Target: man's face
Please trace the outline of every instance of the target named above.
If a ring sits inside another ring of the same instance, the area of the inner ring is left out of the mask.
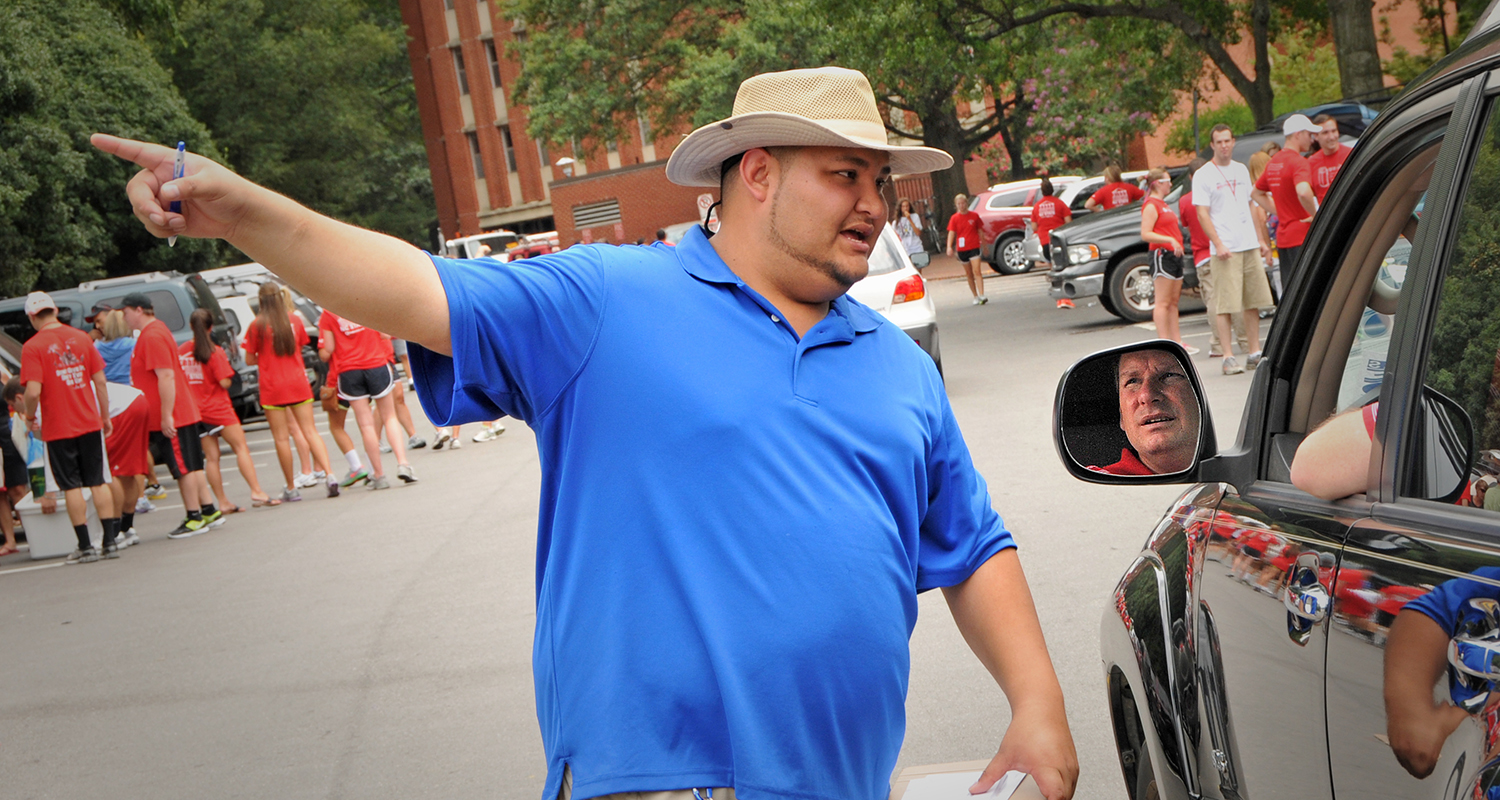
[[[1200,422],[1199,404],[1184,369],[1175,356],[1165,351],[1146,350],[1127,353],[1121,357],[1118,369],[1118,387],[1121,427],[1144,464],[1158,474],[1174,473],[1189,468],[1197,451]]]
[[[1230,160],[1235,142],[1235,138],[1231,131],[1217,131],[1212,134],[1211,144],[1214,155],[1216,161],[1226,161]]]
[[[134,330],[140,330],[150,321],[142,309],[127,306],[122,309],[123,317],[127,324]]]
[[[887,208],[881,190],[890,179],[889,156],[881,151],[849,148],[803,147],[782,156],[780,163],[780,181],[774,190],[769,221],[771,244],[820,279],[830,280],[837,296],[868,274],[868,258],[886,221]]]
[[[1326,155],[1332,155],[1337,152],[1339,145],[1339,131],[1337,121],[1331,119],[1321,123],[1322,130],[1316,137],[1317,142]]]

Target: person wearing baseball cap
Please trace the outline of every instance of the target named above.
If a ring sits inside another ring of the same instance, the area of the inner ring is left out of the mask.
[[[934,364],[902,331],[845,294],[864,275],[888,213],[881,193],[893,175],[947,169],[953,158],[940,150],[890,142],[871,86],[859,71],[829,67],[755,75],[740,84],[731,116],[692,131],[670,156],[665,175],[676,184],[718,189],[721,227],[711,238],[703,226],[691,228],[676,248],[587,245],[507,264],[436,258],[394,239],[330,220],[190,154],[185,178],[172,180],[173,150],[96,134],[94,145],[144,167],[126,187],[136,214],[153,234],[223,238],[340,316],[407,340],[423,407],[439,427],[512,415],[534,429],[542,465],[534,660],[537,711],[548,764],[544,798],[593,798],[644,791],[679,800],[700,796],[885,798],[900,749],[917,592],[942,587],[962,633],[1010,699],[1011,724],[974,791],[989,789],[1009,768],[1029,772],[1050,800],[1072,797],[1079,770],[1060,691],[1014,545],[963,440]]]
[[[28,425],[46,444],[48,464],[59,489],[63,491],[68,515],[79,545],[66,561],[71,565],[118,557],[116,537],[120,529],[120,518],[106,479],[105,440],[112,432],[103,360],[88,335],[58,320],[58,307],[49,295],[40,291],[28,294],[23,307],[36,333],[23,344],[19,379],[24,387],[23,410]],[[82,490],[89,487],[103,531],[102,548],[94,548],[87,526],[87,506]]]
[[[1288,286],[1296,270],[1301,248],[1317,208],[1317,201],[1312,186],[1312,174],[1307,159],[1301,154],[1313,148],[1313,136],[1323,130],[1304,115],[1294,113],[1283,123],[1284,146],[1271,160],[1255,185],[1253,199],[1268,213],[1278,217],[1276,244],[1283,287]]]

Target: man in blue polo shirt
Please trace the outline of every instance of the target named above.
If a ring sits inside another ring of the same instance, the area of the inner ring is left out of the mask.
[[[538,714],[549,767],[543,798],[598,798],[628,792],[797,800],[884,799],[903,736],[910,642],[919,591],[942,587],[963,634],[1011,700],[1012,724],[975,789],[985,790],[1010,768],[1031,773],[1049,798],[1070,798],[1079,772],[1058,685],[1013,544],[971,462],[933,363],[906,335],[844,294],[862,276],[887,212],[880,191],[890,175],[947,168],[951,157],[927,148],[889,145],[870,86],[859,72],[827,68],[755,76],[740,86],[733,116],[695,131],[673,152],[666,175],[681,185],[721,187],[722,227],[712,239],[696,228],[676,248],[587,246],[509,264],[433,258],[394,240],[330,221],[193,156],[185,179],[170,181],[172,150],[100,136],[95,145],[147,167],[128,187],[137,214],[155,235],[222,236],[337,313],[409,340],[423,406],[440,426],[513,415],[535,430],[542,466],[533,663]],[[164,210],[180,198],[183,214]]]

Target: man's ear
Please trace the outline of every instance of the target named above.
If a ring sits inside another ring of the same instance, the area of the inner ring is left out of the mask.
[[[773,184],[780,182],[780,163],[764,148],[756,148],[745,152],[738,166],[740,188],[745,190],[756,203],[763,203],[769,200]]]

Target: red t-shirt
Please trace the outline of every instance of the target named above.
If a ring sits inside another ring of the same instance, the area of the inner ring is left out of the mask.
[[[20,378],[23,385],[36,381],[42,385],[39,403],[42,440],[49,441],[73,438],[101,430],[102,426],[92,377],[104,370],[104,363],[89,336],[66,324],[59,324],[36,333],[23,345]]]
[[[1141,462],[1134,452],[1127,448],[1123,448],[1119,460],[1113,464],[1104,466],[1088,466],[1087,469],[1097,472],[1118,475],[1151,475],[1155,474],[1152,470]]]
[[[1278,220],[1276,243],[1278,247],[1296,247],[1303,244],[1309,228],[1306,218],[1310,215],[1303,206],[1296,192],[1297,183],[1312,183],[1311,173],[1307,160],[1293,150],[1283,149],[1274,156],[1256,184],[1257,189],[1268,192],[1274,201]]]
[[[1352,149],[1346,145],[1340,144],[1334,155],[1328,157],[1320,147],[1312,156],[1307,158],[1311,179],[1311,185],[1318,202],[1322,203],[1334,179],[1343,165]]]
[[[1177,216],[1164,201],[1156,197],[1149,197],[1142,208],[1153,207],[1157,209],[1157,219],[1151,232],[1168,237],[1180,244],[1182,239],[1181,231]],[[1153,242],[1148,249],[1155,250],[1163,249],[1172,250],[1171,246]]]
[[[190,341],[181,345],[179,352],[179,361],[198,406],[202,419],[212,425],[227,425],[239,422],[226,388],[219,383],[224,379],[232,379],[235,374],[222,348],[215,344],[208,364],[200,364],[194,355],[194,343]]]
[[[1071,217],[1071,211],[1067,205],[1053,195],[1040,199],[1033,207],[1031,218],[1037,230],[1039,242],[1043,245],[1050,245],[1050,231],[1066,223]]]
[[[393,350],[386,339],[379,332],[337,316],[333,312],[325,310],[319,319],[320,346],[326,346],[329,337],[334,344],[333,358],[337,363],[337,372],[366,369],[386,365],[393,357]],[[334,368],[330,365],[330,375]]]
[[[1205,232],[1202,228],[1196,209],[1192,203],[1192,191],[1183,194],[1179,202],[1179,209],[1181,218],[1188,228],[1191,237],[1193,261],[1195,265],[1200,265],[1211,256],[1210,242]]]
[[[140,331],[131,359],[131,381],[133,386],[145,394],[150,413],[148,417],[148,431],[161,431],[161,400],[156,369],[172,369],[175,376],[174,385],[173,426],[180,427],[200,421],[200,413],[179,361],[177,343],[166,325],[161,320],[154,320]]]
[[[947,230],[956,234],[955,251],[961,251],[978,249],[980,245],[980,232],[982,221],[977,213],[970,211],[961,211],[953,215],[948,223]]]
[[[1126,205],[1145,196],[1145,192],[1136,185],[1126,182],[1107,183],[1091,195],[1091,199],[1103,209],[1107,210]]]
[[[308,381],[301,350],[309,341],[306,331],[299,316],[290,315],[290,323],[296,346],[290,356],[277,355],[274,348],[274,336],[269,327],[258,318],[247,328],[244,340],[244,351],[256,355],[259,374],[259,393],[262,406],[290,406],[312,399],[311,387]]]

